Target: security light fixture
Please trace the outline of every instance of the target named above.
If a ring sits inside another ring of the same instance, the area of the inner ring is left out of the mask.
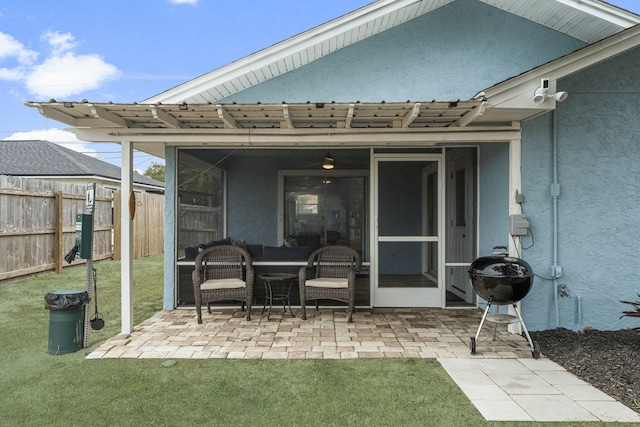
[[[566,100],[568,96],[568,93],[565,91],[561,91],[559,92],[558,92],[554,95],[557,102],[562,102]]]
[[[179,110],[185,111],[188,110],[188,104],[185,102],[184,102],[179,105]]]
[[[539,87],[535,90],[534,95],[533,101],[538,104],[544,103],[547,99],[554,99],[558,102],[562,102],[566,100],[568,96],[568,93],[564,91],[561,91],[554,94],[549,94],[549,79],[545,79],[543,78]]]

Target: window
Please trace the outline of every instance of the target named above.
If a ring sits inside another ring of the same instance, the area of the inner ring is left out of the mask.
[[[304,215],[314,214],[318,214],[318,196],[313,194],[303,194],[299,195],[296,195],[296,201],[295,199],[296,207],[296,214],[301,216]]]
[[[281,212],[280,232],[283,239],[297,239],[301,242],[317,241],[321,245],[345,245],[362,252],[364,259],[367,246],[366,204],[368,187],[368,173],[364,171],[339,171],[330,173],[319,171],[280,171],[280,186],[283,197],[283,204],[280,208]]]

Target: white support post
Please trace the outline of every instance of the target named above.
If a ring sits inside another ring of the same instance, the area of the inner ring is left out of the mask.
[[[521,138],[510,140],[509,149],[509,215],[521,213],[521,208],[515,199],[516,192],[521,193],[522,180],[521,169]],[[509,256],[517,256],[520,252],[521,248],[520,239],[509,239]],[[508,331],[515,334],[522,334],[522,329],[520,323],[513,323],[508,325]],[[510,304],[508,307],[508,313],[515,316],[516,313]],[[519,310],[520,308],[520,301],[517,304]]]
[[[130,213],[130,197],[133,193],[133,144],[129,141],[124,141],[121,143],[122,151],[121,184],[121,316],[122,320],[121,329],[121,333],[129,335],[133,330],[133,294],[132,290],[133,274],[133,240],[132,236],[133,226],[132,216]]]

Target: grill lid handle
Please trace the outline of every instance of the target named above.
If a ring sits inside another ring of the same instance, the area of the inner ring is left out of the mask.
[[[492,250],[492,256],[497,257],[507,257],[508,255],[508,247],[506,246],[494,246]]]

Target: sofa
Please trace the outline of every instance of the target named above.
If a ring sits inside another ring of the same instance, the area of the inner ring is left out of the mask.
[[[247,250],[252,257],[252,261],[278,261],[307,260],[311,253],[320,246],[320,236],[316,234],[312,235],[300,235],[288,236],[285,242],[282,246],[272,246],[256,244],[248,244],[243,240],[236,240],[229,237],[222,239],[199,244],[195,246],[185,248],[185,260],[195,260],[199,252],[209,247],[219,245],[232,245],[239,246]]]

